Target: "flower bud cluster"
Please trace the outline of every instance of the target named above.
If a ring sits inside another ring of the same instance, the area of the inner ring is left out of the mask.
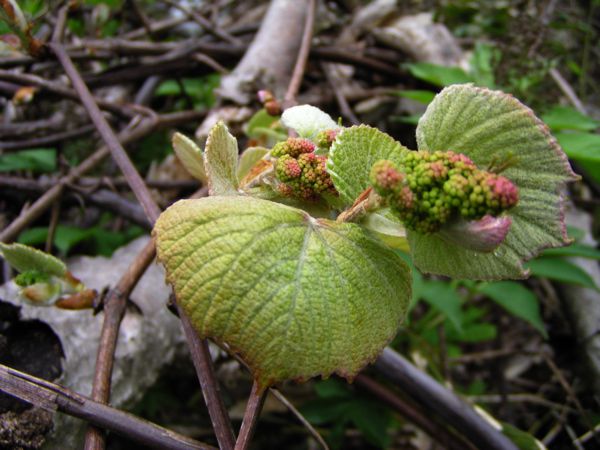
[[[275,145],[271,151],[271,156],[278,158],[287,155],[291,156],[293,158],[298,158],[302,154],[307,153],[311,153],[315,150],[315,146],[310,140],[302,138],[288,138],[286,141],[280,142]]]
[[[423,233],[436,232],[451,219],[460,217],[466,220],[477,220],[487,215],[495,217],[518,203],[518,191],[515,185],[505,177],[494,173],[481,170],[465,155],[451,151],[439,152],[409,152],[404,158],[400,168],[390,161],[382,160],[374,164],[371,171],[371,181],[376,192],[383,197],[408,228]]]
[[[307,139],[295,138],[288,138],[287,141],[276,144],[270,154],[278,158],[275,164],[275,171],[277,178],[280,182],[278,189],[283,196],[295,197],[307,200],[316,199],[321,193],[337,194],[332,181],[326,170],[327,157],[314,154],[315,145]]]
[[[329,130],[324,130],[318,133],[316,137],[316,142],[318,147],[324,149],[329,149],[335,140],[339,131],[335,129],[327,129]]]

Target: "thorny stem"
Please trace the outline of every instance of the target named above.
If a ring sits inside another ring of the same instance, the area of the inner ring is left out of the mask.
[[[247,450],[253,435],[263,405],[268,391],[260,388],[256,380],[253,384],[250,396],[246,408],[243,420],[237,440],[235,444],[235,450]]]
[[[59,411],[81,419],[112,431],[147,447],[177,450],[216,450],[215,448],[201,442],[191,439],[130,414],[92,400],[58,385],[16,370],[0,364],[0,389],[9,394],[48,411]]]

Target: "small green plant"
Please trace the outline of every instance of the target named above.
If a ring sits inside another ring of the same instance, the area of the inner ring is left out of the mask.
[[[276,145],[269,151],[253,151],[239,170],[237,142],[222,123],[213,127],[203,153],[191,141],[176,137],[176,144],[191,172],[208,178],[210,198],[178,201],[161,215],[154,229],[158,256],[183,308],[200,335],[214,339],[242,356],[262,389],[286,379],[304,380],[319,375],[325,378],[334,373],[350,380],[390,342],[405,316],[412,294],[413,276],[398,249],[409,249],[413,265],[423,272],[476,280],[522,279],[530,275],[524,263],[546,248],[569,244],[563,219],[562,186],[577,178],[556,141],[533,112],[508,94],[466,84],[449,86],[436,96],[419,122],[417,129],[418,151],[411,151],[383,132],[364,125],[342,128],[324,112],[306,104],[285,110],[280,121],[299,135]],[[527,313],[527,321],[538,321],[535,311]],[[480,287],[494,298],[493,285]]]

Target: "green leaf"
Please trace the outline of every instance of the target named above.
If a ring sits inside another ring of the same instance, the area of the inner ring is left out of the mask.
[[[505,282],[484,283],[480,285],[478,290],[493,300],[509,312],[514,315],[528,322],[542,334],[547,339],[547,334],[545,329],[544,322],[540,314],[539,302],[536,295],[524,286],[516,282],[504,281]]]
[[[495,87],[495,80],[493,68],[493,61],[496,55],[497,51],[494,47],[488,44],[477,42],[472,56],[470,60],[470,69],[472,80],[476,85],[491,88]]]
[[[367,363],[374,360],[395,334],[404,315],[411,294],[409,268],[393,251],[383,246],[357,225],[313,218],[303,211],[283,205],[250,197],[236,196],[179,201],[161,214],[154,229],[158,257],[167,269],[167,278],[173,285],[177,298],[199,335],[225,343],[244,359],[263,388],[276,382],[289,379],[304,380],[317,375],[326,377],[335,372],[350,379]]]
[[[561,132],[556,134],[556,138],[565,151],[567,155],[578,163],[582,165],[588,175],[596,181],[600,183],[600,135],[587,133],[577,133]]]
[[[519,450],[546,450],[547,447],[544,445],[532,435],[526,432],[519,429],[508,423],[502,422],[502,433],[506,436],[516,445]]]
[[[196,145],[194,141],[179,133],[174,133],[172,139],[172,143],[175,153],[187,171],[197,179],[205,183],[207,179],[204,165],[204,161],[201,149]]]
[[[237,140],[231,135],[223,122],[218,122],[211,130],[208,136],[204,156],[205,168],[208,179],[209,191],[210,195],[236,195],[238,183],[237,175],[238,151]]]
[[[391,212],[387,207],[367,214],[361,222],[361,225],[370,230],[387,245],[393,248],[408,252],[409,248],[406,236],[406,231],[403,225]]]
[[[51,255],[31,247],[19,243],[7,244],[0,242],[0,252],[8,264],[16,270],[20,272],[32,271],[36,271],[59,277],[63,277],[67,273],[67,268],[63,262]]]
[[[422,298],[428,303],[440,311],[447,317],[458,332],[462,333],[462,313],[461,309],[462,301],[455,289],[449,283],[442,281],[429,280],[423,282],[420,291]]]
[[[398,91],[396,94],[401,97],[410,99],[423,104],[428,104],[435,98],[435,93],[431,91],[425,90],[405,90],[403,91]]]
[[[384,159],[399,163],[404,152],[409,151],[388,135],[375,128],[364,125],[344,129],[337,137],[332,146],[329,154],[330,156],[327,162],[327,170],[330,174],[334,184],[342,199],[349,205],[366,189],[370,186],[369,176],[371,168],[375,162]]]
[[[270,115],[265,109],[261,109],[251,117],[246,126],[246,132],[247,136],[256,139],[261,139],[266,141],[265,144],[273,144],[278,141],[285,140],[287,136],[286,132],[279,123],[280,117]]]
[[[579,285],[593,289],[598,289],[592,277],[586,272],[578,266],[566,260],[559,258],[539,258],[526,264],[531,271],[532,275],[546,278],[564,283],[574,284]]]
[[[387,431],[390,421],[391,416],[388,409],[382,408],[381,404],[374,402],[361,399],[352,403],[348,410],[349,417],[362,434],[367,441],[376,446],[383,449],[388,448],[391,442],[391,437]]]
[[[261,147],[250,147],[245,150],[242,154],[240,158],[237,170],[237,177],[240,182],[260,160],[268,153],[268,149]]]
[[[462,333],[459,333],[459,337],[460,341],[464,342],[475,343],[487,341],[494,339],[497,335],[497,329],[495,325],[487,323],[471,323],[473,324],[468,324],[463,328]]]
[[[550,127],[553,132],[556,132],[564,130],[587,131],[592,131],[596,129],[600,126],[600,122],[570,107],[556,106],[545,114],[541,116],[542,120]]]
[[[8,154],[0,155],[0,172],[5,172],[19,170],[30,170],[36,172],[53,172],[56,168],[56,149],[30,149]]]
[[[308,105],[299,105],[287,109],[282,113],[281,121],[285,126],[296,131],[300,137],[314,139],[318,133],[325,130],[341,128],[329,115],[314,106]]]
[[[543,251],[541,255],[545,257],[581,257],[591,259],[595,259],[600,260],[600,250],[590,246],[582,244],[572,244],[566,247],[549,249]]]
[[[407,68],[414,77],[423,80],[440,87],[448,86],[454,84],[467,83],[473,81],[472,77],[459,67],[449,67],[428,63],[423,62],[417,63],[407,64]]]
[[[560,192],[566,182],[577,179],[570,167],[566,157],[541,121],[537,119],[532,111],[510,95],[470,85],[455,85],[443,90],[429,106],[417,129],[418,150],[442,151],[451,150],[465,154],[482,168],[507,161],[513,162],[502,174],[516,184],[519,190],[519,204],[507,213],[512,219],[512,225],[504,242],[492,252],[486,253],[468,250],[456,243],[445,242],[439,235],[423,235],[409,231],[408,236],[415,265],[422,271],[460,278],[491,280],[527,277],[527,272],[522,265],[524,261],[532,258],[545,248],[562,246],[568,243],[564,221],[564,203]]]

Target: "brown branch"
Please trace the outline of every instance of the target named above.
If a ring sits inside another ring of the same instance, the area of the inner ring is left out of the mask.
[[[78,94],[73,90],[65,86],[58,83],[49,81],[36,75],[0,70],[0,79],[18,84],[22,86],[34,86],[75,101],[80,101]],[[132,118],[140,113],[126,106],[122,106],[100,99],[95,99],[98,106],[102,109],[126,118]]]
[[[0,364],[0,390],[20,399],[51,412],[58,411],[84,420],[97,426],[111,431],[140,444],[156,448],[180,450],[200,449],[217,450],[210,446],[189,438],[127,413],[94,401],[86,397],[55,384],[32,376]]]
[[[469,405],[452,392],[441,385],[427,374],[421,371],[400,355],[388,347],[374,364],[374,368],[404,394],[428,410],[434,411],[451,426],[456,429],[459,433],[470,440],[476,447],[491,450],[517,450],[516,445],[481,416]]]
[[[28,225],[39,217],[51,206],[63,189],[65,185],[73,183],[80,177],[94,168],[110,154],[107,147],[103,146],[63,177],[57,181],[35,202],[0,233],[0,242],[11,242]],[[124,144],[139,140],[156,129],[173,126],[185,122],[197,120],[203,117],[204,113],[196,111],[182,111],[184,112],[173,113],[146,119],[135,127],[136,119],[119,135],[119,140]]]
[[[54,43],[49,45],[63,66],[89,115],[109,148],[113,158],[123,173],[136,197],[141,204],[149,220],[154,223],[160,214],[160,209],[154,201],[148,189],[112,130],[102,115],[89,90],[63,47]],[[110,303],[118,305],[113,309],[107,303],[100,348],[97,360],[97,369],[92,396],[96,400],[108,402],[110,391],[110,378],[120,323],[125,302],[128,295],[127,288],[132,289],[154,257],[154,245],[145,247],[141,254],[137,264],[123,276],[115,288],[111,290]],[[201,341],[189,323],[185,315],[181,314],[185,334],[187,339],[213,424],[221,448],[231,448],[229,440],[233,441],[233,432],[223,403],[220,399],[218,388],[206,342]],[[104,448],[104,439],[102,435],[91,428],[87,433],[85,446],[87,450]],[[100,354],[110,354],[107,359]]]
[[[183,12],[190,17],[209,33],[231,44],[239,44],[240,41],[227,32],[213,25],[210,20],[207,19],[197,12],[184,6],[173,0],[163,0],[163,2]]]
[[[374,380],[363,374],[359,374],[354,381],[355,384],[366,390],[399,413],[406,419],[414,424],[439,443],[451,450],[477,450],[471,443],[448,431],[433,420],[412,404],[397,395]]]
[[[263,405],[266,397],[266,390],[260,388],[257,382],[255,381],[252,387],[251,393],[249,397],[241,427],[235,446],[235,450],[247,450],[253,435]]]
[[[62,45],[52,42],[49,46],[56,55],[80,97],[82,103],[87,111],[90,118],[108,147],[113,158],[127,179],[136,197],[144,209],[148,218],[153,222],[157,219],[160,214],[160,209],[156,204],[153,199],[150,192],[125,151],[122,146],[117,137],[103,115],[95,100]]]
[[[330,450],[327,444],[323,438],[319,433],[287,398],[278,390],[274,388],[270,388],[269,390],[285,407],[289,409],[292,414],[296,417],[309,432],[313,437],[321,446],[325,450]]]
[[[11,151],[30,148],[41,147],[58,143],[63,142],[63,141],[76,138],[89,134],[95,130],[95,126],[92,124],[87,124],[75,129],[66,131],[59,132],[45,136],[15,141],[6,141],[0,142],[0,150]]]
[[[296,98],[299,91],[304,74],[310,51],[313,33],[314,23],[316,4],[315,0],[309,0],[307,7],[305,22],[301,43],[298,53],[296,62],[284,99],[284,109],[293,106],[297,103]]]
[[[355,126],[361,123],[352,110],[346,98],[341,91],[341,90],[332,73],[333,69],[330,64],[326,63],[322,63],[321,66],[328,82],[334,93],[337,102],[340,109],[341,114]]]

